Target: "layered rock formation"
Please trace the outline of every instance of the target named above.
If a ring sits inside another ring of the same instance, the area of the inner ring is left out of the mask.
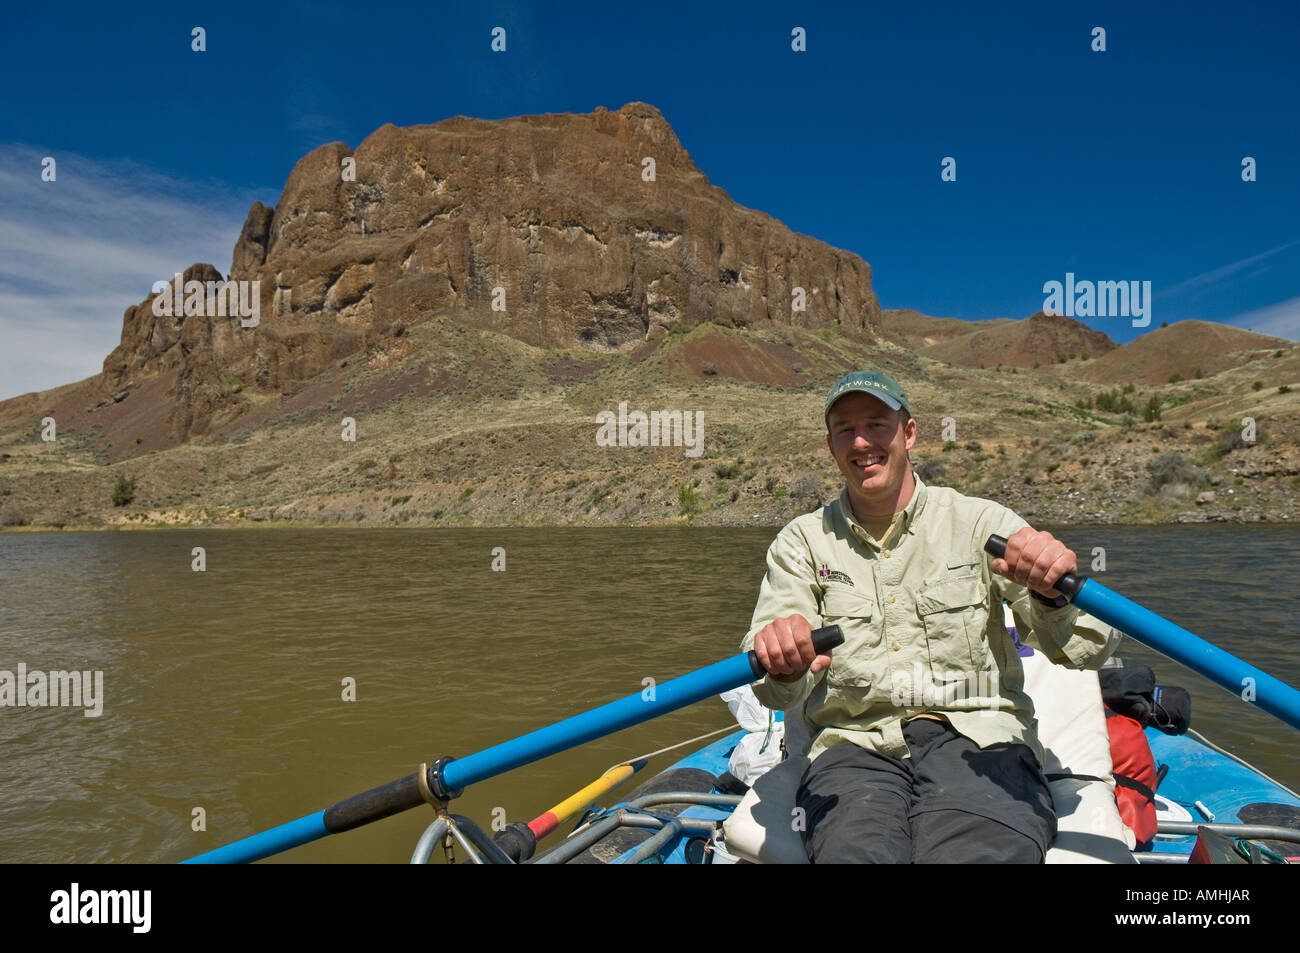
[[[880,308],[871,286],[871,267],[857,256],[791,231],[768,215],[738,206],[697,169],[658,109],[632,102],[616,112],[540,115],[493,121],[457,117],[436,124],[402,129],[385,124],[352,151],[340,142],[319,147],[296,164],[273,211],[255,202],[234,250],[229,280],[260,282],[260,325],[244,329],[233,317],[155,317],[151,299],[126,310],[121,344],[105,361],[101,386],[115,390],[154,373],[176,373],[176,407],[170,422],[175,440],[202,433],[222,406],[242,400],[220,382],[224,375],[264,389],[289,389],[346,355],[374,348],[433,312],[445,312],[537,345],[604,351],[624,350],[679,325],[709,321],[742,327],[790,324],[879,330]],[[211,265],[193,265],[184,277],[202,281],[220,278]],[[792,311],[792,293],[804,288],[806,310]],[[654,179],[645,180],[646,158],[654,161]]]

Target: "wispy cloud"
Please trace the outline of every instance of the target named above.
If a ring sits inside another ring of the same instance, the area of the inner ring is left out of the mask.
[[[1262,308],[1243,313],[1227,320],[1225,323],[1264,334],[1300,341],[1300,297],[1295,297]]]
[[[41,181],[43,151],[25,145],[5,144],[0,145],[0,341],[0,399],[62,385],[99,372],[103,359],[120,340],[122,312],[148,295],[151,285],[196,262],[209,262],[225,273],[249,204],[256,198],[269,198],[206,183],[182,182],[130,161],[101,162],[65,152],[54,152],[58,173],[54,182]]]
[[[1300,244],[1299,239],[1226,265],[1208,271],[1161,290],[1159,296],[1169,296],[1188,291],[1212,287],[1246,269],[1256,265],[1277,254]],[[1255,277],[1267,270],[1267,266],[1256,270],[1249,277]]]

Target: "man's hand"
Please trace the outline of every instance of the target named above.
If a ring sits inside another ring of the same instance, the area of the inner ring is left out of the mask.
[[[776,681],[789,682],[797,680],[809,669],[814,675],[826,669],[831,663],[831,655],[818,655],[813,647],[810,624],[802,615],[796,614],[791,616],[775,620],[756,633],[754,639],[754,650],[761,665]]]
[[[1055,598],[1061,594],[1052,587],[1061,576],[1078,571],[1076,554],[1046,531],[1038,531],[1026,526],[1007,539],[1005,557],[993,560],[990,569],[1049,598]]]

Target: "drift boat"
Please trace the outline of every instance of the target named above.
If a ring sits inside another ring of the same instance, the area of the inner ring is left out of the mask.
[[[741,728],[675,762],[612,807],[590,809],[566,840],[528,863],[656,863],[679,864],[762,862],[770,859],[751,849],[743,832],[739,844],[728,839],[728,824],[745,796],[737,793],[728,769],[735,749],[750,732]],[[1121,837],[1098,853],[1079,852],[1054,846],[1046,862],[1188,863],[1200,826],[1230,838],[1260,841],[1270,851],[1291,861],[1300,860],[1300,796],[1194,731],[1173,737],[1149,727],[1144,730],[1162,777],[1156,795],[1158,833],[1150,851],[1136,851]],[[429,852],[421,848],[411,863],[428,862]],[[784,862],[802,863],[800,856],[786,856]]]
[[[640,692],[460,759],[444,757],[403,778],[346,799],[325,809],[190,859],[187,863],[248,863],[428,803],[438,815],[419,840],[411,862],[427,862],[440,844],[449,853],[457,844],[473,863],[652,862],[806,862],[798,831],[791,822],[794,789],[807,761],[796,742],[788,757],[756,779],[744,794],[724,789],[731,755],[749,732],[742,729],[691,754],[634,791],[628,801],[586,817],[559,846],[535,857],[537,841],[559,827],[563,819],[619,784],[645,764],[645,757],[619,766],[528,824],[515,823],[493,837],[468,818],[448,812],[449,805],[467,786],[715,695],[747,686],[765,674],[752,650],[661,684],[649,699]],[[1047,863],[1185,862],[1193,851],[1226,859],[1238,851],[1254,858],[1300,854],[1300,796],[1197,735],[1174,737],[1146,731],[1154,755],[1168,769],[1158,794],[1162,805],[1154,849],[1136,855],[1116,808],[1101,697],[1095,673],[1077,672],[1025,657],[1025,692],[1033,699],[1048,763],[1044,764],[1058,818],[1058,833],[1047,854]],[[1060,578],[1054,586],[1082,610],[1238,695],[1249,684],[1249,703],[1300,729],[1300,692],[1081,574]],[[844,641],[838,628],[831,626],[813,632],[814,646],[821,655]],[[1004,553],[1006,540],[992,535],[984,548],[996,558]],[[1206,818],[1199,824],[1189,805]]]

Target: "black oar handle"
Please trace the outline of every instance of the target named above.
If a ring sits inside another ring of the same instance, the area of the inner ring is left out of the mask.
[[[1052,587],[1059,591],[1069,599],[1073,599],[1086,581],[1086,575],[1067,573],[1058,579]],[[995,534],[989,537],[985,544],[984,550],[996,558],[1005,558],[1007,539]]]
[[[813,630],[811,634],[813,646],[818,655],[828,654],[832,649],[843,644],[845,640],[842,632],[838,624]],[[759,661],[756,652],[752,650],[748,654],[749,664],[756,678],[762,678],[766,673]]]

